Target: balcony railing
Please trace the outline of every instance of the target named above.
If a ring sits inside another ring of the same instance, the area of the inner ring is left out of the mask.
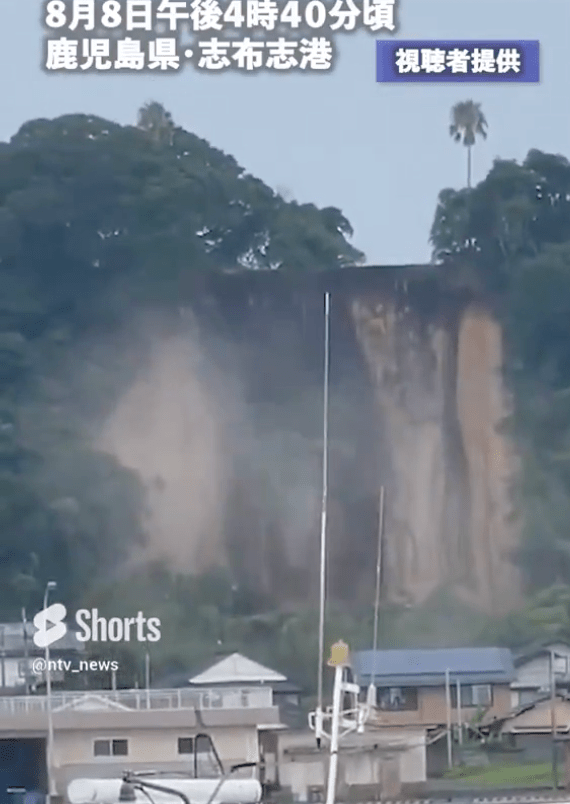
[[[107,711],[119,708],[138,710],[233,710],[272,707],[272,689],[268,687],[260,688],[247,688],[208,689],[122,690],[115,691],[103,690],[95,690],[88,692],[57,692],[51,694],[51,708],[53,712],[78,710],[83,711]],[[47,696],[29,695],[31,696],[6,696],[0,698],[0,714],[21,714],[47,711]]]

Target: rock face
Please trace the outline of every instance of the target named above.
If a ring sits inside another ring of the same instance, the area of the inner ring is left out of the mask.
[[[509,408],[501,376],[502,344],[500,328],[486,309],[418,289],[408,292],[407,283],[384,278],[362,287],[349,283],[333,292],[331,347],[329,508],[329,578],[332,597],[371,600],[378,536],[379,487],[385,486],[386,513],[382,552],[384,597],[395,602],[419,604],[441,588],[452,589],[467,605],[499,614],[518,605],[521,583],[511,555],[518,539],[509,499],[509,486],[517,472],[516,457],[499,427]],[[258,291],[254,282],[243,290],[197,296],[194,333],[157,341],[137,383],[125,392],[103,428],[99,444],[140,475],[148,490],[149,557],[163,556],[179,571],[198,572],[217,564],[231,567],[237,578],[286,602],[304,601],[317,590],[321,500],[323,324],[323,289]]]
[[[223,457],[224,418],[223,407],[200,379],[200,357],[189,338],[168,338],[156,344],[139,378],[121,398],[102,430],[98,444],[99,448],[114,455],[124,467],[137,471],[147,490],[147,509],[143,522],[149,536],[147,552],[135,557],[135,561],[167,558],[173,568],[198,572],[207,570],[226,561],[223,537],[223,510],[220,506],[228,487],[228,466]]]
[[[499,326],[485,310],[475,307],[426,320],[408,305],[383,296],[374,302],[355,300],[351,308],[356,330],[373,377],[378,413],[385,431],[383,462],[387,467],[388,507],[384,543],[384,574],[387,598],[417,605],[442,586],[450,588],[467,603],[478,609],[496,612],[508,611],[518,604],[521,582],[511,556],[518,542],[507,488],[516,471],[516,461],[508,442],[498,430],[509,409],[502,380],[502,340]]]
[[[501,432],[501,425],[511,408],[502,379],[503,352],[501,331],[496,322],[484,310],[474,307],[467,310],[462,317],[458,341],[456,403],[462,438],[467,458],[470,507],[469,533],[472,544],[475,603],[492,611],[508,611],[517,605],[520,596],[521,578],[511,558],[518,545],[518,534],[509,492],[517,473],[517,458],[509,441]]]

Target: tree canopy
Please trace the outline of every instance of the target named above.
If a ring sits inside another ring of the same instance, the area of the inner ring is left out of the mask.
[[[340,210],[288,201],[246,171],[232,158],[176,125],[159,103],[143,107],[136,126],[122,126],[87,114],[31,121],[0,149],[0,570],[2,616],[17,617],[21,606],[38,607],[46,580],[57,579],[63,601],[127,601],[129,589],[119,582],[111,590],[94,583],[143,539],[139,515],[145,500],[137,477],[94,449],[70,379],[69,357],[83,361],[82,343],[90,334],[114,328],[128,310],[142,304],[190,304],[196,276],[236,270],[306,272],[345,268],[363,259],[351,243],[352,228]],[[507,350],[505,377],[516,402],[509,426],[522,458],[523,472],[514,492],[525,529],[519,557],[531,588],[539,591],[518,618],[500,626],[521,639],[545,628],[567,633],[570,566],[570,163],[563,157],[532,150],[522,164],[498,159],[486,178],[472,189],[441,192],[431,233],[435,261],[441,265],[442,284],[462,288],[493,306],[503,325]],[[191,605],[197,613],[183,643],[197,655],[215,652],[218,640],[239,650],[246,642],[259,659],[269,662],[278,655],[283,668],[310,682],[314,670],[315,634],[312,612],[258,614],[267,602],[251,601],[242,589],[236,597],[227,578],[192,580],[168,577],[156,567],[148,578],[149,604],[172,614],[163,649],[179,650],[185,610]],[[365,643],[370,631],[366,618],[339,614],[334,635]],[[426,635],[426,624],[407,613],[409,633]],[[396,612],[385,612],[384,642],[392,626]],[[97,394],[103,395],[108,377],[100,371]]]
[[[570,582],[570,318],[570,163],[562,156],[531,150],[522,164],[497,159],[487,177],[471,190],[441,192],[431,233],[435,259],[440,262],[446,281],[463,286],[486,298],[495,309],[504,328],[506,348],[505,377],[514,399],[514,411],[508,425],[522,459],[522,476],[513,491],[524,527],[524,539],[520,556],[531,587]]]
[[[86,335],[119,321],[130,304],[183,304],[191,298],[192,278],[201,272],[223,272],[243,266],[256,270],[316,271],[349,265],[363,257],[347,240],[353,231],[340,210],[287,201],[207,142],[176,126],[160,104],[152,102],[141,109],[137,126],[123,126],[92,116],[81,114],[27,122],[0,150],[0,526],[0,579],[4,592],[0,604],[5,616],[18,614],[20,605],[37,605],[47,578],[56,578],[64,600],[75,600],[99,574],[143,537],[139,525],[142,495],[137,478],[92,448],[81,417],[69,403],[72,392],[65,361]]]

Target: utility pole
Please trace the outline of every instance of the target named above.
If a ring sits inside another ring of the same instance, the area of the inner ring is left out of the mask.
[[[375,684],[376,662],[376,656],[378,640],[378,631],[379,611],[381,591],[382,557],[384,518],[384,508],[385,490],[383,485],[380,490],[379,515],[378,544],[376,574],[376,586],[374,608],[373,637],[373,663],[371,681],[368,693],[368,702],[369,706],[376,706]]]
[[[555,667],[554,660],[555,656],[554,651],[550,651],[551,690],[551,727],[552,749],[552,766],[553,788],[558,789],[557,747],[556,738],[557,725],[556,727],[556,690]]]
[[[49,645],[49,641],[47,641],[45,647],[46,687],[46,701],[48,725],[48,729],[46,749],[46,755],[48,790],[48,795],[47,800],[48,804],[53,804],[54,799],[57,794],[54,775],[54,732],[52,702],[50,654]],[[45,591],[43,604],[45,611],[48,607],[49,592],[57,588],[57,583],[54,581],[48,581]]]
[[[147,709],[150,709],[150,654],[147,652],[145,655],[145,681],[146,695]]]
[[[26,609],[22,608],[23,641],[25,676],[25,693],[27,697],[30,693],[30,676],[29,653]]]
[[[324,351],[323,404],[323,419],[322,502],[320,548],[320,574],[319,619],[318,677],[318,685],[315,734],[317,747],[320,748],[323,731],[323,687],[324,665],[324,638],[326,591],[327,518],[328,502],[328,440],[329,412],[329,381],[330,359],[330,294],[328,291],[325,295],[325,328]]]
[[[447,748],[448,768],[451,770],[453,766],[452,741],[452,714],[451,699],[450,676],[450,671],[448,668],[445,673],[445,687],[447,718]]]
[[[456,681],[457,707],[458,734],[459,745],[463,745],[463,729],[462,718],[461,695],[461,683],[458,677]]]

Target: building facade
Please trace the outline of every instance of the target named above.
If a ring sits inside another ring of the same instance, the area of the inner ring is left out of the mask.
[[[515,678],[511,686],[512,691],[511,702],[512,707],[518,707],[538,700],[551,689],[553,671],[557,689],[570,690],[570,644],[558,641],[544,644],[523,652],[514,658]]]
[[[51,771],[58,795],[64,795],[70,781],[79,778],[101,778],[120,777],[124,770],[183,771],[205,777],[219,776],[216,753],[224,768],[242,762],[260,762],[260,732],[279,727],[279,712],[272,702],[271,690],[237,688],[221,692],[181,690],[141,690],[88,693],[55,693],[51,698],[54,735]],[[36,787],[45,791],[46,742],[48,726],[48,702],[45,696],[0,697],[0,733],[5,746],[36,741],[34,760],[38,768]],[[213,752],[208,736],[216,747]],[[15,777],[10,783],[17,785]]]
[[[364,697],[372,683],[375,687],[375,705],[374,720],[378,726],[422,726],[428,729],[446,726],[449,718],[453,724],[466,724],[489,712],[499,717],[511,709],[511,684],[515,675],[511,652],[501,648],[462,648],[431,650],[392,650],[356,653],[353,660],[353,672]]]

